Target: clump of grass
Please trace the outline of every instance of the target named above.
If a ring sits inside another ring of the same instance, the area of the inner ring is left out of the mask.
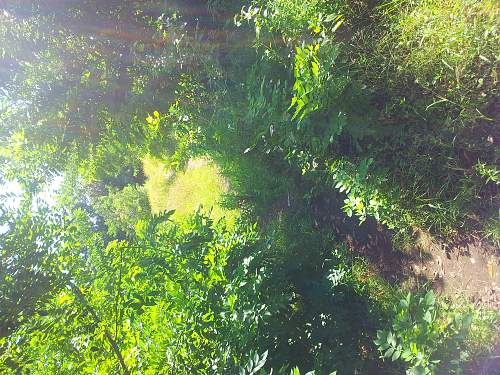
[[[496,247],[500,248],[500,208],[498,211],[497,209],[497,214],[488,219],[485,224],[484,229],[484,236],[493,243]]]
[[[398,82],[403,77],[411,78],[425,90],[434,94],[435,103],[442,102],[453,104],[460,109],[461,117],[467,119],[477,117],[482,105],[495,94],[498,81],[497,73],[500,45],[500,6],[497,0],[414,0],[404,2],[395,0],[384,4],[379,8],[389,26],[387,32],[376,47],[379,56],[385,56],[386,63],[392,65],[391,72],[394,76],[394,82]]]
[[[150,203],[152,212],[157,213],[167,210],[175,210],[173,217],[179,219],[189,216],[194,211],[200,207],[211,211],[211,216],[215,221],[225,218],[231,223],[237,216],[236,210],[227,210],[220,205],[224,195],[229,191],[229,184],[220,174],[218,166],[207,159],[195,159],[189,161],[185,170],[175,173],[166,170],[164,163],[160,160],[149,157],[144,159],[144,171],[147,178],[145,187]]]
[[[460,358],[456,358],[456,360],[451,362],[462,363],[461,370],[465,373],[476,373],[478,365],[481,366],[493,357],[500,341],[499,329],[500,325],[500,311],[492,306],[475,305],[468,299],[462,295],[458,295],[452,300],[442,301],[442,305],[447,311],[470,316],[472,324],[464,341],[464,345],[460,354]],[[450,371],[449,373],[459,373]]]
[[[498,76],[500,41],[500,2],[493,0],[385,0],[366,10],[371,13],[367,22],[352,23],[352,37],[348,43],[344,43],[343,56],[352,68],[353,80],[359,80],[376,94],[372,102],[380,113],[374,122],[386,127],[384,138],[374,139],[367,156],[374,158],[373,169],[391,170],[388,184],[381,186],[382,191],[397,186],[403,203],[410,207],[415,225],[437,234],[450,237],[465,232],[481,230],[486,216],[497,199],[496,194],[487,184],[492,184],[494,176],[485,175],[486,182],[471,177],[473,165],[479,160],[486,165],[496,165],[498,157],[494,150],[495,128],[494,98],[499,95]],[[496,235],[487,227],[484,236],[492,239]]]

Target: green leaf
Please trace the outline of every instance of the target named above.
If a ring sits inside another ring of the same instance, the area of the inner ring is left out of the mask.
[[[342,16],[337,14],[329,14],[327,17],[326,15],[325,22],[331,22],[339,20]]]
[[[431,311],[426,311],[424,315],[423,320],[427,322],[427,323],[431,323],[432,321],[432,316],[430,312]]]
[[[391,359],[393,360],[391,361],[396,361],[401,355],[401,351],[402,350],[399,349],[395,350],[393,354]]]
[[[203,322],[207,323],[212,321],[214,320],[214,316],[212,312],[213,311],[210,311],[208,312],[202,316],[202,318]]]
[[[411,350],[407,349],[406,349],[402,352],[401,357],[407,361],[408,361],[413,357],[412,354]]]
[[[435,295],[433,291],[434,290],[429,290],[426,294],[424,298],[424,301],[427,306],[434,306],[435,302]]]
[[[392,346],[396,346],[396,339],[395,335],[391,332],[390,331],[387,337],[387,342]]]
[[[255,364],[254,370],[253,372],[255,373],[263,367],[267,361],[268,351],[266,350],[262,355],[262,356],[259,360],[257,356],[257,360],[258,359]]]
[[[344,20],[345,19],[340,19],[335,25],[332,30],[332,32],[334,32],[343,24]]]
[[[312,62],[311,65],[312,71],[314,76],[317,77],[319,76],[319,64],[315,62]]]
[[[387,358],[391,357],[393,354],[395,350],[395,349],[396,348],[392,347],[390,348],[385,352],[384,357]]]

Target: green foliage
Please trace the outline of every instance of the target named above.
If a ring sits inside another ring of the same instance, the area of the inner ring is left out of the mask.
[[[341,159],[332,161],[330,165],[330,172],[328,176],[333,180],[331,184],[336,189],[346,194],[344,201],[343,209],[347,216],[351,217],[353,214],[358,217],[361,223],[365,221],[368,216],[374,217],[378,221],[382,223],[400,235],[406,236],[407,230],[412,224],[412,216],[411,212],[407,211],[398,199],[398,193],[384,191],[384,186],[385,178],[375,173],[369,173],[370,166],[373,162],[373,159],[362,159],[357,167],[348,161]]]
[[[99,373],[148,374],[300,374],[299,368],[325,374],[334,369],[343,374],[399,373],[404,364],[410,373],[459,373],[464,363],[484,354],[497,338],[498,312],[437,301],[433,293],[409,294],[400,284],[386,282],[372,266],[332,234],[328,215],[311,209],[318,193],[335,189],[342,193],[344,213],[364,221],[370,216],[408,241],[409,229],[422,228],[446,235],[465,225],[467,217],[478,217],[485,237],[498,242],[498,182],[495,111],[479,108],[496,93],[497,6],[491,1],[434,0],[380,3],[315,0],[252,0],[235,19],[251,23],[254,30],[231,28],[227,12],[240,3],[211,0],[207,4],[155,1],[87,1],[50,7],[51,2],[10,2],[0,8],[1,72],[0,180],[15,179],[22,183],[26,198],[17,212],[0,211],[0,373],[75,374]],[[66,180],[52,207],[41,208],[35,193],[55,175]],[[212,215],[191,211],[200,205],[217,206]]]
[[[297,47],[296,51],[294,69],[294,75],[296,80],[294,86],[295,95],[292,97],[292,101],[289,108],[296,106],[293,118],[300,114],[300,120],[309,113],[316,111],[319,107],[319,105],[313,97],[313,90],[320,88],[319,69],[319,62],[317,55],[320,45],[316,44],[317,45],[308,45],[303,48]]]
[[[393,186],[401,192],[401,201],[407,202],[413,212],[412,219],[417,226],[428,228],[436,234],[453,235],[459,230],[469,231],[490,222],[492,216],[496,216],[496,210],[492,210],[498,199],[498,192],[474,176],[477,170],[476,164],[497,165],[499,156],[494,150],[496,112],[495,103],[497,75],[495,65],[498,40],[498,4],[487,1],[386,1],[373,8],[367,7],[356,16],[359,23],[352,27],[351,47],[344,54],[351,62],[353,77],[374,89],[378,97],[374,104],[381,110],[377,120],[386,130],[380,129],[382,137],[371,141],[367,146],[367,156],[374,159],[373,167],[392,177],[384,190],[390,190]],[[372,21],[364,23],[368,15]],[[470,219],[473,214],[479,222]]]
[[[47,214],[44,221],[43,215],[32,214],[21,217],[17,214],[7,212],[1,209],[0,224],[3,228],[0,243],[0,260],[1,264],[0,279],[1,290],[0,295],[1,302],[0,315],[0,339],[8,336],[24,321],[40,310],[37,301],[46,299],[56,282],[53,276],[45,271],[47,267],[48,247],[47,238],[43,236],[44,232],[53,236],[57,236],[58,232],[55,227],[47,228],[44,224],[51,219]]]
[[[496,190],[488,186],[491,176],[482,181],[473,177],[475,171],[480,174],[478,167],[472,168],[478,158],[485,165],[496,165],[498,156],[494,149],[494,106],[487,107],[489,114],[485,114],[485,104],[494,97],[496,79],[494,49],[498,41],[495,18],[498,8],[493,2],[431,1],[415,2],[385,2],[377,6],[315,1],[300,2],[272,0],[256,2],[244,9],[237,21],[247,20],[255,25],[257,49],[269,64],[276,64],[293,72],[294,83],[291,88],[286,82],[290,76],[281,75],[280,90],[288,87],[292,93],[291,104],[287,107],[294,112],[288,122],[299,121],[298,131],[284,130],[287,120],[273,115],[255,116],[254,121],[260,128],[273,127],[275,147],[282,149],[289,160],[297,162],[302,172],[323,177],[327,165],[336,164],[344,165],[341,181],[331,184],[340,188],[344,182],[355,191],[347,199],[345,209],[347,213],[358,211],[361,222],[368,214],[400,233],[408,233],[417,226],[441,235],[455,235],[458,228],[476,228],[477,224],[470,221],[471,215],[480,216],[482,223],[491,222],[491,203],[499,199]],[[278,113],[284,114],[284,106],[274,99],[271,87],[279,84],[274,82],[268,86],[266,103],[272,103]],[[370,177],[362,184],[356,182],[358,173],[363,173],[362,160],[371,160]],[[466,121],[482,120],[466,129]],[[454,19],[453,28],[447,28],[448,19]],[[258,89],[249,88],[256,95]],[[345,18],[345,27],[339,28]]]
[[[158,2],[154,12],[149,12],[135,1],[128,1],[119,6],[90,1],[85,6],[66,2],[56,9],[45,3],[13,1],[4,7],[0,36],[10,63],[6,65],[5,88],[19,105],[17,110],[7,112],[2,118],[2,146],[8,150],[14,147],[16,134],[24,134],[26,147],[31,150],[48,149],[43,158],[25,153],[25,157],[29,156],[30,164],[23,167],[33,173],[38,167],[46,176],[55,171],[79,169],[91,180],[121,173],[120,166],[138,166],[141,157],[150,152],[158,155],[171,149],[168,138],[172,138],[174,132],[179,139],[182,125],[170,120],[174,117],[181,123],[184,117],[172,109],[175,105],[171,87],[182,83],[187,73],[178,66],[188,66],[198,73],[203,74],[199,64],[206,61],[194,60],[186,62],[180,48],[197,50],[201,44],[196,41],[183,45],[184,25]],[[163,120],[174,124],[170,127],[142,123],[149,114],[159,109],[171,115],[169,119],[162,115]],[[85,20],[93,18],[96,26],[84,26]],[[107,27],[111,24],[121,25],[113,31]],[[129,32],[126,28],[134,24],[135,32]],[[168,44],[169,37],[180,42]],[[100,9],[97,15],[88,9]]]
[[[268,354],[268,351],[266,351],[260,356],[256,353],[250,358],[248,362],[244,367],[240,368],[239,375],[249,375],[260,374],[265,375],[268,373],[262,369],[266,362]],[[290,371],[289,375],[302,375],[298,367],[293,367]],[[307,375],[314,375],[316,371],[310,371],[304,374]],[[328,374],[330,375],[335,375],[338,373],[335,371]],[[271,369],[270,375],[273,373]]]
[[[309,114],[318,110],[323,109],[331,101],[332,97],[337,98],[345,88],[349,81],[332,73],[334,66],[335,60],[339,52],[339,46],[332,46],[324,45],[321,47],[322,57],[320,54],[320,44],[312,44],[296,48],[294,67],[294,72],[295,82],[293,88],[294,94],[289,109],[295,108],[294,114],[292,120],[299,116],[299,121]],[[342,127],[338,131],[339,135],[342,129]],[[327,49],[327,53],[322,51]]]
[[[492,241],[493,244],[498,247],[500,244],[500,209],[499,209],[496,216],[494,216],[485,223],[484,232],[485,237]]]
[[[334,20],[333,29],[340,27],[338,15],[344,13],[348,6],[347,2],[343,0],[336,1],[318,0],[308,0],[304,1],[296,0],[260,0],[258,1],[253,1],[251,5],[242,9],[240,16],[236,18],[239,25],[243,20],[253,21],[258,40],[262,30],[283,35],[287,43],[294,43],[312,33],[313,35],[320,34],[323,28],[328,28]]]
[[[110,233],[116,236],[120,231],[126,233],[134,230],[137,221],[145,219],[149,217],[151,212],[148,199],[144,188],[140,186],[128,185],[120,190],[111,190],[106,196],[98,197],[94,205],[95,210],[97,214],[103,217]]]
[[[248,361],[248,363],[244,366],[240,368],[239,374],[242,375],[251,375],[258,374],[259,372],[264,366],[266,362],[268,354],[268,350],[261,354],[260,357],[258,353],[253,354]]]
[[[265,272],[259,265],[259,252],[254,252],[250,255],[249,250],[256,246],[257,235],[252,227],[240,227],[234,232],[215,229],[208,218],[201,215],[197,215],[173,232],[158,233],[154,240],[160,247],[155,249],[154,258],[142,258],[141,264],[147,265],[145,271],[152,277],[163,279],[168,296],[163,305],[156,305],[155,309],[145,311],[140,320],[147,319],[151,335],[161,339],[164,358],[157,358],[155,368],[160,369],[165,366],[180,373],[196,373],[226,372],[238,364],[240,360],[238,353],[242,353],[254,343],[256,330],[261,321],[269,314],[268,307],[258,292]],[[179,242],[175,245],[166,240],[166,235],[175,236]],[[154,317],[161,312],[163,321],[154,323]],[[142,348],[147,353],[154,354],[148,345]],[[139,238],[143,238],[142,231],[139,226]],[[163,334],[156,331],[161,325]]]
[[[318,373],[327,373],[333,369],[340,369],[346,374],[364,373],[372,366],[380,366],[372,343],[365,339],[373,334],[372,329],[381,313],[378,299],[369,300],[367,278],[361,279],[352,271],[355,261],[345,246],[332,240],[328,234],[321,235],[311,227],[310,223],[299,215],[280,215],[270,224],[268,240],[272,246],[269,250],[269,258],[274,260],[269,282],[273,285],[279,283],[287,293],[288,302],[277,314],[273,315],[267,328],[270,342],[265,348],[269,348],[269,365],[276,370],[284,367],[287,372],[295,366],[314,370]],[[366,349],[364,353],[360,352],[359,347]]]
[[[33,259],[35,269],[42,266],[46,273],[61,281],[49,294],[29,304],[40,309],[24,316],[15,332],[2,340],[2,367],[4,371],[16,368],[50,374],[52,368],[109,371],[120,361],[123,372],[158,373],[209,373],[213,371],[225,373],[238,367],[245,353],[255,346],[257,329],[273,307],[266,302],[269,297],[259,293],[265,273],[259,251],[251,250],[258,246],[258,237],[254,226],[241,224],[234,232],[215,227],[207,216],[198,214],[180,226],[164,223],[171,213],[146,221],[139,221],[137,225],[137,237],[127,241],[112,240],[103,249],[97,233],[90,236],[83,244],[75,238],[89,235],[88,228],[60,227],[59,231],[65,235],[74,232],[75,240],[59,242],[47,232],[32,240],[52,242],[52,252]],[[46,359],[47,369],[40,370],[38,358],[43,355]],[[89,245],[85,259],[78,259],[78,252]],[[30,283],[34,276],[27,275]]]
[[[45,229],[29,240],[51,249],[51,253],[40,253],[41,257],[29,259],[35,269],[43,268],[45,273],[57,281],[47,292],[41,285],[35,301],[23,292],[23,297],[35,310],[21,318],[0,342],[0,369],[8,373],[17,368],[27,372],[50,373],[61,370],[67,373],[96,371],[111,372],[119,366],[124,373],[233,373],[242,368],[251,371],[275,368],[286,374],[295,365],[320,370],[342,368],[349,374],[364,366],[349,338],[359,319],[366,321],[370,317],[363,309],[363,291],[354,292],[357,283],[345,247],[331,252],[332,241],[320,237],[304,219],[281,218],[271,225],[265,237],[260,239],[255,225],[240,223],[231,228],[215,224],[201,212],[178,223],[169,222],[172,212],[136,222],[135,235],[129,232],[128,240],[111,239],[108,233],[96,231],[83,211],[76,211],[61,223],[44,221],[44,227],[59,231],[57,237]],[[269,361],[247,355],[264,347],[269,348]],[[19,290],[21,280],[17,278],[9,290]],[[14,268],[20,266],[23,258],[12,259]],[[10,230],[5,239],[15,239],[14,231]],[[34,276],[26,274],[26,282],[31,285]],[[370,343],[360,334],[364,346]]]
[[[476,171],[481,177],[485,178],[486,182],[493,182],[497,184],[497,185],[500,184],[500,171],[494,166],[487,165],[479,162],[474,166]]]
[[[471,325],[471,315],[442,310],[436,302],[435,296],[432,290],[421,296],[409,293],[396,307],[391,329],[378,331],[375,342],[384,358],[389,358],[393,361],[400,359],[408,363],[407,374],[434,374],[437,366],[444,360],[449,359],[444,356],[449,348],[460,351],[460,347]]]

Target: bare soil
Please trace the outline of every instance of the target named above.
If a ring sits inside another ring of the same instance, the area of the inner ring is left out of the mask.
[[[397,282],[414,289],[429,283],[438,293],[452,297],[463,295],[478,305],[500,309],[500,250],[488,243],[475,238],[453,243],[446,243],[421,230],[415,231],[415,243],[403,249],[395,249],[391,240],[391,232],[369,219],[360,226],[357,218],[349,218],[342,212],[339,202],[343,202],[337,192],[330,192],[316,200],[313,205],[317,225],[331,228],[343,240],[348,244],[351,250],[366,258],[378,273],[391,282]]]

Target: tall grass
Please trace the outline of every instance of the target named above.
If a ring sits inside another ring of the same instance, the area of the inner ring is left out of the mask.
[[[495,0],[411,0],[407,1],[393,0],[378,7],[378,15],[387,26],[387,30],[377,43],[374,53],[382,60],[386,71],[390,74],[389,81],[395,84],[410,80],[432,95],[433,102],[429,106],[445,103],[453,105],[461,119],[468,120],[484,117],[480,110],[488,100],[498,94],[498,64],[500,60],[500,3]]]

